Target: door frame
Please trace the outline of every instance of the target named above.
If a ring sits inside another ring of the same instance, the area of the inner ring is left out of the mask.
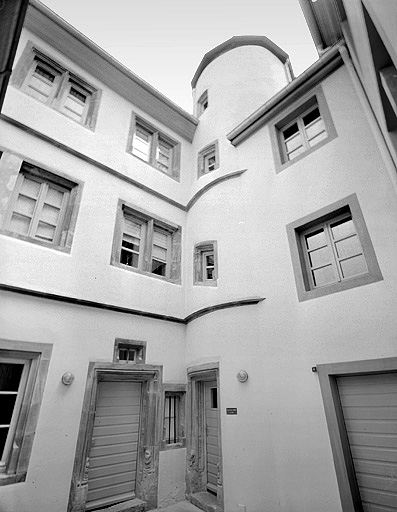
[[[216,381],[218,392],[218,410],[219,432],[219,464],[217,488],[217,495],[216,499],[219,510],[223,510],[223,475],[220,410],[221,410],[219,372],[219,363],[215,362],[188,368],[187,372],[188,376],[187,391],[187,413],[186,417],[187,429],[187,457],[186,474],[187,496],[200,492],[207,492],[206,463],[206,455],[205,422],[204,410],[205,406],[204,383],[210,381]]]
[[[320,364],[316,366],[318,374],[329,434],[342,507],[343,512],[362,512],[362,504],[357,482],[342,411],[337,385],[337,377],[397,372],[397,357],[390,358],[325,364]]]
[[[68,512],[84,512],[87,497],[88,482],[89,456],[94,423],[98,386],[99,381],[123,381],[138,382],[142,384],[141,409],[137,460],[136,483],[136,497],[146,502],[147,509],[157,508],[158,466],[161,425],[158,421],[161,401],[162,379],[162,366],[158,366],[142,364],[126,365],[122,363],[106,363],[90,362],[89,365],[75,456],[68,507]]]

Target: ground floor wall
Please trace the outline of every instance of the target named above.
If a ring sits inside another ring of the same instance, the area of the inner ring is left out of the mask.
[[[0,339],[8,341],[7,348],[20,346],[24,342],[32,351],[37,346],[52,347],[46,378],[42,383],[42,401],[33,412],[37,420],[33,443],[26,476],[23,481],[0,486],[0,508],[2,512],[66,512],[68,505],[85,393],[90,362],[94,362],[101,367],[109,366],[114,358],[115,341],[122,339],[146,343],[146,367],[159,369],[160,378],[156,385],[160,390],[177,387],[187,382],[184,361],[184,325],[119,313],[84,307],[6,292],[1,295],[0,322]],[[158,504],[182,500],[185,492],[185,448],[164,450],[160,447],[156,457],[158,480]],[[62,384],[62,377],[68,373],[73,374],[74,379],[71,385]],[[162,418],[157,417],[157,441],[161,440]],[[163,397],[159,392],[156,407],[160,411]],[[135,366],[126,362],[125,368]]]

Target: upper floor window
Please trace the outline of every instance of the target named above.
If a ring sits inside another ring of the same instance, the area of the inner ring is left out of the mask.
[[[133,114],[132,119],[128,147],[128,151],[162,172],[174,178],[179,180],[180,162],[180,144],[170,138],[142,119]]]
[[[198,177],[211,172],[219,168],[219,155],[218,140],[204,147],[199,153],[198,156]]]
[[[206,241],[195,245],[194,252],[194,285],[203,285],[216,286],[217,284],[218,271],[217,250],[217,241]]]
[[[358,201],[355,194],[336,203],[287,226],[299,299],[306,300],[381,280],[382,277]]]
[[[208,108],[209,103],[208,102],[208,90],[204,91],[197,102],[197,117],[198,117],[205,112],[204,111]]]
[[[7,212],[4,219],[2,230],[5,234],[30,241],[59,248],[70,248],[72,235],[70,233],[73,227],[73,220],[75,221],[77,205],[78,187],[76,183],[24,162],[18,175],[14,189],[10,197]]]
[[[81,78],[75,75],[34,47],[32,43],[28,43],[12,75],[12,84],[43,103],[61,112],[78,123],[94,129],[98,109],[100,92],[87,83]]]
[[[323,94],[321,89],[317,89],[313,95],[307,99],[296,108],[292,109],[289,113],[284,112],[278,116],[270,130],[273,146],[273,151],[276,163],[276,171],[278,172],[320,147],[331,140],[337,135]]]
[[[181,270],[180,266],[181,260],[180,247],[181,231],[180,227],[156,218],[141,210],[131,208],[120,202],[118,212],[117,227],[113,251],[112,263],[118,266],[160,277],[173,282],[180,282]]]

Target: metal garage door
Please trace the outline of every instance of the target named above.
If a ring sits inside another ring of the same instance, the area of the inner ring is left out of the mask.
[[[342,377],[337,378],[338,388],[356,476],[364,512],[388,512],[397,511],[397,373],[378,374]]]
[[[123,381],[113,382],[101,381],[98,385],[98,392],[93,433],[89,458],[88,493],[86,509],[90,510],[129,499],[135,497],[135,487],[140,415],[141,383]]]

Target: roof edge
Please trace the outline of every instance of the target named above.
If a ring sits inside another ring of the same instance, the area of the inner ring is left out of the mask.
[[[193,89],[195,87],[200,76],[204,70],[210,63],[223,54],[238,47],[245,46],[260,46],[266,49],[272,53],[284,64],[289,60],[288,54],[281,49],[278,45],[265,36],[253,35],[245,35],[241,36],[234,36],[226,41],[217,46],[205,54],[196,71],[191,83]]]

